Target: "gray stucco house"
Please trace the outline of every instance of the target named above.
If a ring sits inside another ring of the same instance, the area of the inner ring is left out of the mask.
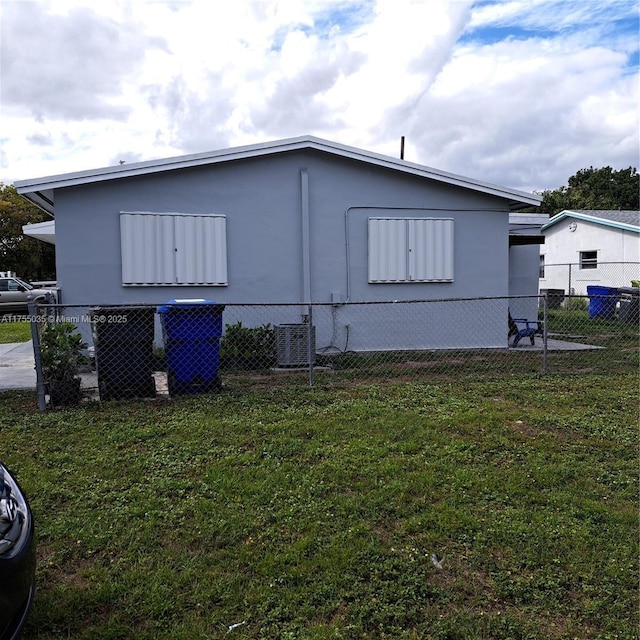
[[[439,300],[537,294],[540,229],[515,232],[518,209],[539,205],[541,197],[308,136],[279,141],[16,182],[17,192],[54,216],[58,283],[65,304],[161,303],[174,298],[208,298],[228,305],[248,303],[325,303],[339,310],[338,331],[351,326],[351,349],[365,349],[506,346],[507,300],[487,305],[481,320],[462,305],[451,323],[452,305],[440,309],[426,328],[423,320],[406,320],[401,339],[393,328],[400,319],[392,304],[378,310],[375,317],[353,302]],[[290,322],[301,322],[293,306]],[[335,314],[327,329],[337,331]]]

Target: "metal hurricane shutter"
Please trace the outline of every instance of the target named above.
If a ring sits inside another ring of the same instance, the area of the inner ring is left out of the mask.
[[[409,275],[411,280],[420,281],[453,281],[453,219],[413,219],[407,221],[409,226]]]
[[[129,214],[125,213],[120,216],[122,270],[122,284],[174,284],[176,280],[175,273],[175,261],[167,258],[174,252],[174,237],[173,222],[169,216],[149,214]]]
[[[405,219],[393,219],[369,218],[369,248],[368,252],[369,270],[369,282],[387,282],[404,281],[408,279],[407,251],[407,231]]]

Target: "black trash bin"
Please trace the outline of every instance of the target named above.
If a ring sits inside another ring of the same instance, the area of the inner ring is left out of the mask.
[[[623,287],[618,289],[620,295],[619,318],[619,322],[634,323],[638,324],[640,321],[640,288],[634,287]]]
[[[157,309],[162,325],[166,360],[169,395],[176,395],[218,390],[222,387],[219,375],[220,341],[222,334],[222,314],[225,306],[202,298],[188,300],[171,300]]]
[[[138,397],[154,397],[156,392],[153,371],[154,356],[153,351],[155,314],[153,307],[122,306],[124,307],[93,307],[88,314],[91,322],[95,354],[100,400],[122,399]]]
[[[541,289],[539,294],[547,296],[547,309],[560,309],[563,301],[564,301],[565,293],[564,289]]]

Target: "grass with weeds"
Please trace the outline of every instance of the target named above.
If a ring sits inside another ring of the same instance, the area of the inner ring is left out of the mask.
[[[170,402],[110,402],[39,414],[31,393],[6,393],[0,408],[0,452],[29,495],[37,523],[38,592],[25,637],[42,640],[56,638],[246,638],[402,638],[637,639],[638,617],[638,465],[637,376],[515,376],[448,381],[275,388],[180,398]]]
[[[31,323],[27,321],[15,321],[8,319],[5,320],[5,316],[0,316],[0,344],[24,342],[31,340]]]

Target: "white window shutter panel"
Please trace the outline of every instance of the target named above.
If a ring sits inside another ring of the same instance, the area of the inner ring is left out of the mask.
[[[136,245],[139,244],[138,236],[136,233],[134,216],[126,214],[120,214],[120,221],[121,256],[122,272],[122,284],[131,284],[135,283],[137,274],[136,269]]]
[[[404,281],[408,278],[407,267],[407,231],[405,219],[391,219],[369,218],[369,249],[368,253],[369,269],[369,282],[391,282]]]
[[[175,216],[176,240],[176,266],[178,282],[184,284],[210,284],[214,285],[227,284],[226,235],[226,219],[221,216],[199,216]]]
[[[153,266],[149,274],[147,282],[166,284],[175,284],[176,280],[176,273],[175,262],[172,257],[175,252],[175,235],[173,222],[169,216],[149,216],[153,218],[155,235],[153,245],[155,253],[152,261],[150,262]]]
[[[418,281],[453,281],[453,219],[413,219],[408,221],[410,245],[409,262],[410,279]]]
[[[207,269],[212,274],[215,284],[227,284],[227,261],[226,238],[226,218],[222,216],[212,218],[211,227],[208,234],[208,248],[206,255],[208,260]]]
[[[164,216],[141,214],[120,214],[121,238],[122,278],[123,284],[172,284],[176,281],[173,261],[166,258],[170,255],[174,245],[172,222]]]
[[[198,240],[197,218],[193,216],[174,216],[175,234],[175,258],[177,282],[183,284],[193,284],[197,282],[196,271],[196,264],[200,248]]]

